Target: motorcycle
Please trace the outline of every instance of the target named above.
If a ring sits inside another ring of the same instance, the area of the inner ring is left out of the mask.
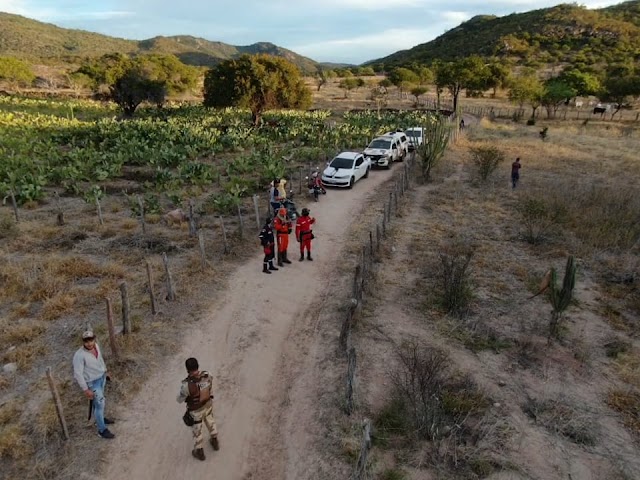
[[[287,210],[287,214],[292,221],[295,221],[299,215],[296,206],[295,202],[293,201],[294,195],[293,189],[288,192],[288,197],[280,201],[280,206],[285,208]]]
[[[326,189],[323,187],[321,182],[318,182],[313,178],[306,177],[309,195],[313,196],[315,202],[318,202],[320,194],[327,194]]]

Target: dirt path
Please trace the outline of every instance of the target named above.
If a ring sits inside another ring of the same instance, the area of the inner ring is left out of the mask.
[[[287,337],[303,343],[314,320],[306,315],[307,311],[323,294],[331,281],[332,266],[338,261],[337,254],[347,239],[348,227],[379,186],[391,177],[390,172],[377,171],[357,183],[353,190],[332,190],[316,204],[297,199],[298,208],[308,205],[317,220],[314,262],[297,262],[297,244],[292,235],[289,253],[294,263],[271,275],[261,274],[261,257],[256,246],[256,257],[236,271],[223,298],[212,300],[210,312],[203,316],[201,327],[186,333],[181,351],[167,360],[161,371],[147,381],[140,395],[127,412],[120,408],[120,420],[113,430],[117,435],[103,479],[133,478],[137,480],[153,479],[204,478],[215,475],[216,480],[264,478],[260,463],[265,462],[271,478],[286,478],[287,462],[292,446],[284,447],[274,431],[282,426],[273,425],[287,408],[286,402],[272,401],[285,397],[293,379],[278,367],[295,363],[296,349],[287,344]],[[220,434],[221,449],[217,453],[205,444],[206,462],[200,462],[191,457],[192,440],[190,430],[183,425],[181,419],[184,407],[175,401],[181,379],[185,377],[184,360],[191,355],[197,357],[202,367],[215,374],[215,414]]]

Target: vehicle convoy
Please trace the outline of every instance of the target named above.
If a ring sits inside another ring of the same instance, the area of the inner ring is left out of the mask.
[[[359,179],[368,177],[372,162],[361,153],[345,151],[340,153],[330,161],[328,165],[323,172],[321,177],[322,183],[326,186],[346,187],[351,188]]]
[[[393,162],[400,161],[404,158],[404,151],[402,147],[400,139],[397,136],[385,135],[374,138],[363,152],[364,156],[370,160],[372,166],[376,166],[389,168]]]

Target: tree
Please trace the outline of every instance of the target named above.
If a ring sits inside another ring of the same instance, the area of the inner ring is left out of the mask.
[[[580,70],[574,68],[570,69],[566,69],[556,78],[571,88],[576,91],[576,96],[598,95],[602,89],[601,81],[594,75],[580,71]]]
[[[206,72],[204,83],[204,105],[210,107],[220,107],[235,106],[249,108],[252,114],[253,125],[259,125],[264,111],[271,108],[294,108],[305,109],[311,105],[311,93],[306,86],[298,68],[294,64],[283,58],[262,54],[252,56],[245,54],[236,59],[224,61]]]
[[[15,87],[24,86],[22,85],[30,84],[35,78],[30,66],[22,61],[12,57],[0,57],[0,81],[4,81]]]
[[[576,90],[556,78],[557,79],[549,79],[544,85],[543,93],[541,99],[541,104],[547,109],[547,118],[555,117],[557,111],[559,107],[570,99],[576,96]]]
[[[415,98],[415,105],[417,106],[419,102],[420,97],[426,93],[428,92],[428,88],[423,86],[418,86],[411,89],[411,93]]]
[[[472,56],[451,62],[439,65],[436,71],[436,86],[442,88],[448,89],[453,98],[453,111],[457,110],[459,95],[463,89],[477,90],[486,77],[487,73],[487,68],[480,57]]]
[[[316,79],[317,89],[318,93],[324,85],[325,86],[328,83],[330,79],[334,78],[336,75],[333,70],[319,69],[316,75]]]
[[[629,104],[632,98],[640,95],[640,76],[635,75],[630,73],[625,76],[618,77],[613,73],[610,72],[604,82],[603,89],[600,95],[601,100],[613,103],[615,107],[612,117],[624,106]]]
[[[378,119],[380,116],[380,109],[386,106],[387,102],[388,90],[382,86],[379,86],[371,88],[370,93],[369,99],[375,103],[378,115]]]
[[[381,87],[385,89],[386,93],[388,93],[388,89],[393,85],[391,81],[387,78],[383,78],[385,79],[380,80],[378,84]]]
[[[396,86],[401,96],[403,92],[411,88],[411,85],[417,84],[420,80],[417,74],[411,70],[406,68],[398,67],[391,71],[388,77],[392,84]]]
[[[529,103],[533,108],[531,119],[535,118],[535,114],[538,107],[540,106],[542,97],[544,93],[544,87],[541,81],[533,75],[524,76],[515,78],[510,81],[509,98],[512,102],[517,103],[523,109],[525,103]]]
[[[434,72],[429,68],[425,66],[416,66],[415,71],[418,77],[418,85],[423,86],[430,85],[434,80]]]
[[[359,80],[363,80],[353,77],[349,77],[341,80],[338,86],[345,91],[344,98],[347,98],[348,92],[361,86]]]
[[[121,75],[110,88],[110,98],[121,107],[126,117],[132,117],[140,104],[144,101],[149,101],[161,106],[164,102],[167,90],[165,82],[148,78],[147,74],[139,68],[134,66]]]
[[[498,87],[499,88],[504,88],[509,82],[511,72],[509,67],[503,63],[494,62],[487,65],[488,71],[487,83],[486,87],[492,89],[492,97],[496,97]]]

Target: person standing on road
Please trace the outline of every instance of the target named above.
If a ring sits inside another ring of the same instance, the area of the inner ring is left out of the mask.
[[[96,341],[93,331],[88,330],[82,333],[83,346],[75,352],[73,359],[74,378],[83,391],[85,396],[91,401],[90,414],[92,413],[95,419],[98,430],[98,434],[101,438],[108,439],[112,439],[116,436],[105,426],[115,423],[104,416],[105,406],[105,398],[104,391],[107,380],[111,379],[109,374],[100,348]]]
[[[286,208],[282,207],[278,210],[278,214],[274,220],[274,227],[276,231],[278,251],[277,258],[277,263],[281,268],[285,264],[291,264],[291,262],[288,258],[287,254],[289,239],[289,235],[292,230],[292,222],[288,216]]]
[[[219,445],[218,434],[213,411],[212,376],[206,371],[200,371],[197,359],[191,357],[186,360],[185,365],[188,375],[182,382],[177,399],[178,403],[186,402],[188,412],[193,420],[192,431],[195,443],[191,454],[198,460],[204,461],[206,457],[204,453],[203,446],[204,440],[202,432],[203,421],[208,430],[210,435],[209,442],[215,451],[219,451]]]
[[[270,224],[270,219],[267,218],[263,227],[258,236],[260,239],[265,254],[263,262],[263,273],[272,274],[270,272],[280,270],[273,265],[273,260],[275,256],[275,240],[273,231]]]
[[[279,190],[280,179],[274,178],[270,187],[270,204],[272,208],[273,214],[274,216],[282,204],[280,203],[283,198]]]
[[[512,164],[511,177],[512,185],[512,189],[515,189],[520,177],[519,172],[519,171],[521,167],[520,159],[518,156],[515,161]]]
[[[303,261],[305,249],[307,250],[307,260],[312,261],[311,252],[311,242],[314,237],[312,230],[312,226],[315,222],[315,218],[309,216],[310,212],[308,208],[303,208],[296,222],[296,236],[297,240],[300,244],[300,256],[299,261]]]

